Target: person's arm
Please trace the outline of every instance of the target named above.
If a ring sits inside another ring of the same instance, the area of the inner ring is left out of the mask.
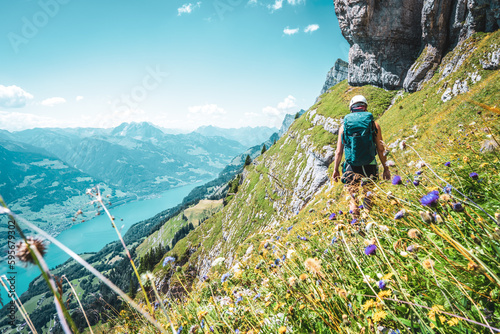
[[[388,180],[392,177],[391,176],[389,168],[386,164],[387,160],[384,154],[385,150],[385,148],[383,142],[381,130],[380,126],[375,121],[376,130],[377,128],[376,141],[376,147],[379,158],[383,166],[383,178],[384,180]]]
[[[342,157],[343,156],[344,146],[342,142],[342,138],[344,129],[342,124],[339,130],[338,135],[338,139],[337,146],[335,154],[334,169],[333,177],[334,181],[338,181],[340,174],[339,168]]]

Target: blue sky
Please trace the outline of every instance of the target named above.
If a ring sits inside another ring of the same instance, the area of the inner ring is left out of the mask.
[[[340,33],[332,0],[206,0],[198,1],[176,0],[109,0],[105,1],[85,0],[3,0],[0,16],[0,129],[19,130],[24,128],[54,126],[108,127],[131,121],[148,121],[164,127],[190,130],[208,124],[224,127],[259,126],[279,126],[285,113],[293,113],[302,108],[309,108],[321,90],[326,74],[337,58],[347,60],[348,44]]]

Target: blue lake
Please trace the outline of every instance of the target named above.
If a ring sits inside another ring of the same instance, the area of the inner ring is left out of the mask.
[[[187,196],[192,189],[204,183],[204,181],[193,184],[168,190],[155,198],[142,200],[128,203],[115,207],[109,208],[111,213],[115,218],[116,225],[121,231],[122,236],[131,226],[136,223],[152,217],[162,211],[180,204],[185,196]],[[86,222],[75,225],[59,234],[56,239],[71,249],[76,253],[93,252],[99,251],[102,247],[111,242],[118,240],[116,232],[112,227],[109,218],[103,214],[92,219]],[[25,268],[16,260],[16,292],[19,296],[26,291],[31,281],[41,274],[37,266],[31,266]],[[52,243],[48,248],[47,253],[44,257],[49,267],[52,268],[68,260],[69,256]],[[4,262],[0,267],[0,275],[10,272]],[[1,296],[4,303],[9,300],[5,291],[0,285],[1,291]]]

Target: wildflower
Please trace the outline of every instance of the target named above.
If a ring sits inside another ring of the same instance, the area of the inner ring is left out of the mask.
[[[334,236],[331,242],[331,246],[332,245],[336,242],[337,238],[335,237]]]
[[[401,210],[398,212],[396,214],[394,218],[395,220],[400,219],[404,217],[406,212],[405,212],[404,208],[403,210]]]
[[[165,258],[163,262],[163,267],[164,267],[168,264],[172,262],[172,263],[176,260],[174,259],[176,258],[172,257],[169,256]]]
[[[439,224],[443,222],[443,220],[441,216],[439,214],[435,213],[431,216],[433,216],[435,222],[439,223]]]
[[[480,151],[484,153],[485,152],[492,152],[498,149],[499,147],[498,143],[495,140],[489,139],[487,140],[486,140],[482,143]]]
[[[461,203],[457,202],[459,203],[453,203],[452,205],[453,211],[458,212],[463,212],[464,210],[464,208]]]
[[[411,245],[409,246],[408,246],[406,250],[408,251],[406,252],[410,252],[410,253],[415,251],[416,250],[416,246],[412,245]]]
[[[28,237],[27,236],[26,241],[22,241],[17,244],[17,251],[16,255],[19,260],[23,262],[26,262],[34,264],[35,262],[34,258],[33,258],[29,248],[36,249],[43,258],[46,252],[46,246],[43,240],[38,238]]]
[[[365,248],[365,254],[368,255],[374,255],[376,252],[377,246],[373,244],[369,245],[369,246]]]
[[[287,258],[291,259],[293,255],[295,252],[295,250],[291,249],[290,248],[287,252],[286,257]]]
[[[428,314],[429,319],[433,320],[431,321],[436,321],[436,320],[435,316],[437,312],[438,314],[445,309],[444,308],[444,307],[440,305],[433,305],[431,309]]]
[[[420,201],[422,205],[427,206],[434,206],[436,205],[439,198],[439,192],[436,190],[434,190],[423,196]]]
[[[466,156],[465,157],[464,155],[463,160],[466,164],[469,160],[470,159]]]
[[[404,251],[401,251],[400,254],[401,256],[406,257],[408,256],[408,253]]]
[[[446,167],[450,167],[451,166],[451,162],[449,161],[444,164]]]
[[[475,263],[471,261],[468,264],[468,270],[471,271],[475,271],[479,269],[479,266]]]
[[[384,280],[380,280],[378,283],[378,285],[379,289],[384,290],[386,287],[386,281]]]
[[[306,306],[303,304],[302,303],[299,307],[299,310],[301,310],[305,308]]]
[[[358,220],[355,218],[349,223],[352,225],[356,224]]]
[[[392,184],[395,185],[397,185],[402,184],[402,180],[400,176],[399,175],[395,175],[392,180]]]
[[[321,261],[317,259],[309,258],[303,263],[308,271],[314,274],[316,274],[322,277],[324,276],[321,272]]]
[[[386,317],[387,313],[384,311],[378,311],[372,315],[372,318],[374,322],[378,322]]]
[[[408,236],[413,239],[416,239],[421,237],[421,232],[417,229],[410,229],[408,232]]]
[[[395,166],[395,162],[391,160],[387,160],[386,162],[386,166],[389,167]]]
[[[469,177],[473,179],[473,180],[477,180],[479,176],[478,175],[476,172],[473,172],[469,174]]]
[[[343,211],[341,210],[339,210],[339,215],[342,215],[343,213]]]
[[[416,175],[420,175],[424,172],[421,171],[418,171],[417,170]]]
[[[362,306],[364,312],[368,312],[371,309],[376,307],[376,303],[372,299],[368,299]]]
[[[419,186],[420,182],[419,180],[414,180],[413,183],[414,186]]]
[[[281,334],[286,333],[287,329],[285,326],[281,326],[278,331],[279,334]]]
[[[200,320],[206,316],[207,313],[208,315],[208,312],[206,311],[202,311],[198,312],[197,316],[199,320]]]
[[[329,220],[335,220],[336,218],[336,213],[332,213],[329,217]]]
[[[380,291],[377,295],[378,297],[382,299],[386,297],[390,297],[391,295],[391,290],[384,290]]]
[[[338,294],[341,298],[346,299],[347,297],[347,291],[343,289],[339,289],[338,292]]]
[[[180,334],[182,331],[183,327],[181,326],[180,326],[177,332],[177,334]]]
[[[291,226],[287,228],[288,233],[293,227],[294,226]]]
[[[261,295],[262,294],[258,293],[253,297],[253,300],[255,300],[261,297]]]
[[[458,318],[455,318],[451,319],[446,323],[450,326],[455,326],[459,323],[459,319]]]
[[[230,277],[230,273],[229,272],[224,274],[223,274],[221,278],[221,283],[223,283]]]
[[[426,223],[430,224],[434,222],[435,220],[435,218],[430,212],[426,211],[427,212],[420,211],[419,213],[422,220]]]
[[[446,193],[440,196],[440,200],[444,202],[447,202],[452,198],[447,194]]]
[[[300,280],[304,280],[308,278],[308,275],[304,273],[300,275],[299,278]]]
[[[422,262],[422,266],[426,269],[430,269],[434,267],[435,262],[431,259],[427,259]]]
[[[389,227],[388,227],[385,225],[380,225],[377,227],[381,230],[380,231],[384,232],[388,232],[389,231]]]
[[[274,263],[277,267],[279,265],[280,261],[280,259],[278,258],[274,260],[276,261]]]
[[[447,184],[446,187],[443,188],[443,191],[444,193],[449,195],[449,193],[450,195],[453,188],[450,184]]]

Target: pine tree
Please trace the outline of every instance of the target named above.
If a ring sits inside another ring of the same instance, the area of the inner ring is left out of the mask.
[[[245,162],[245,166],[246,166],[250,165],[251,161],[252,161],[249,155],[247,155]]]
[[[299,112],[297,112],[295,116],[295,119],[298,119],[300,116]]]
[[[261,151],[261,154],[264,154],[267,150],[266,145],[264,144]]]

